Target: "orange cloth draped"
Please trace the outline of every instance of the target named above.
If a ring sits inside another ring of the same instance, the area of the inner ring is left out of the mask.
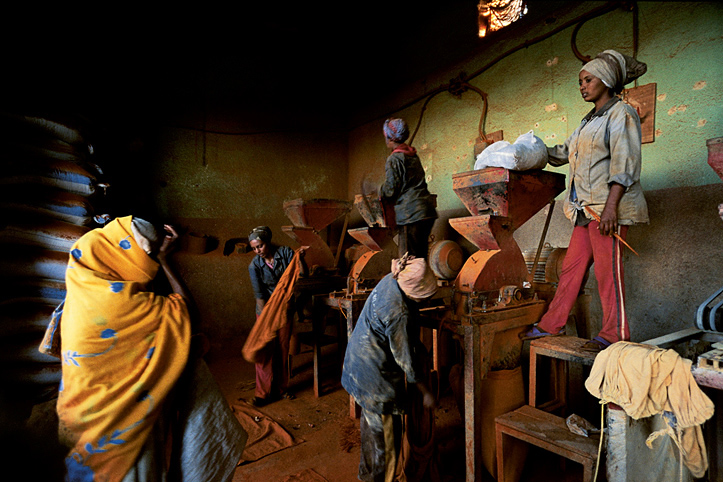
[[[278,332],[291,321],[286,313],[293,294],[294,286],[302,271],[299,251],[296,251],[289,265],[281,277],[277,285],[251,330],[242,350],[242,355],[248,362],[255,363],[260,362],[259,354],[278,336]]]
[[[57,405],[61,439],[72,448],[66,460],[67,480],[119,482],[134,464],[156,421],[164,401],[185,367],[189,353],[191,332],[189,315],[184,299],[176,293],[166,297],[148,291],[148,286],[158,272],[159,265],[138,246],[132,234],[130,216],[116,219],[103,228],[93,230],[80,238],[71,250],[66,277],[67,294],[60,324],[63,376]]]

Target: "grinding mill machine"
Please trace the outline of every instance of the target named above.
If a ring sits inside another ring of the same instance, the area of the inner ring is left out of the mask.
[[[320,234],[322,230],[326,228],[334,221],[350,212],[353,205],[348,201],[329,199],[314,199],[310,200],[296,199],[284,203],[283,208],[286,215],[292,222],[293,226],[282,226],[282,231],[303,246],[308,246],[305,257],[307,264],[311,268],[315,266],[326,269],[336,268],[337,260],[328,245]]]
[[[348,234],[369,250],[356,260],[349,273],[347,290],[348,294],[360,293],[371,289],[387,274],[391,271],[391,260],[397,257],[398,248],[393,239],[394,235],[394,221],[393,206],[390,210],[375,196],[367,195],[365,199],[362,195],[356,195],[354,203],[367,226],[348,230]]]
[[[445,317],[444,326],[459,334],[464,341],[464,382],[466,466],[467,481],[481,480],[482,465],[479,458],[481,446],[481,382],[489,370],[512,368],[519,365],[522,349],[518,334],[540,319],[546,303],[537,297],[523,255],[513,236],[514,231],[527,221],[565,189],[565,175],[541,170],[525,171],[513,171],[502,168],[487,168],[453,175],[453,189],[472,216],[449,219],[450,225],[479,249],[468,258],[455,280],[453,301]]]

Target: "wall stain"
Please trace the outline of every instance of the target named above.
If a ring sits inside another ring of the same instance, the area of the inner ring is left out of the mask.
[[[675,112],[683,112],[687,110],[688,106],[689,105],[681,104],[680,106],[676,106],[670,107],[672,108],[668,110],[668,115],[672,116]]]

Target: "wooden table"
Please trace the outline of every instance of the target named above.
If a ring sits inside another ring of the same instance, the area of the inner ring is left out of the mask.
[[[486,311],[488,312],[476,311],[468,315],[462,315],[458,323],[446,322],[441,326],[462,336],[464,347],[464,414],[465,438],[466,482],[482,481],[483,464],[480,458],[482,435],[481,423],[482,411],[481,380],[485,378],[490,368],[495,336],[505,331],[532,325],[539,320],[546,305],[544,301],[539,300],[517,305],[512,305],[504,309]]]
[[[504,482],[506,477],[504,460],[505,450],[505,438],[512,437],[524,441],[583,465],[584,469],[583,481],[592,482],[595,463],[597,459],[599,436],[595,438],[590,438],[575,434],[568,429],[565,419],[527,405],[516,410],[497,417],[496,422],[497,482]]]
[[[530,362],[529,373],[529,405],[550,412],[567,406],[567,382],[568,362],[578,363],[592,367],[597,354],[593,352],[582,350],[582,346],[589,340],[570,336],[549,336],[531,340],[529,358]],[[537,368],[539,357],[549,357],[552,364],[550,374],[555,398],[541,403],[538,399],[538,389]]]
[[[343,365],[343,360],[346,347],[346,341],[350,338],[360,314],[368,297],[369,293],[356,293],[348,294],[342,290],[325,295],[315,297],[314,303],[315,317],[321,316],[319,311],[322,307],[327,309],[330,308],[339,310],[346,322],[346,338],[343,343],[340,342],[339,349]],[[350,395],[350,417],[355,419],[360,417],[360,407],[355,403],[354,399]],[[315,370],[314,379],[314,390],[318,397],[319,385],[319,381],[317,372]],[[318,355],[315,349],[314,355],[315,367]]]

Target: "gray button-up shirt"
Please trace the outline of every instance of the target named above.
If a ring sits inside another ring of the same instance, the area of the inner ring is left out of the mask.
[[[570,163],[570,174],[568,178],[568,191],[564,204],[564,213],[574,224],[579,213],[589,216],[581,207],[588,205],[597,213],[601,214],[608,196],[610,183],[617,183],[625,187],[625,192],[620,201],[617,215],[619,224],[626,225],[649,222],[647,205],[640,182],[641,164],[641,133],[640,122],[637,112],[615,96],[597,112],[591,111],[564,144],[548,148],[549,163],[554,166]]]

